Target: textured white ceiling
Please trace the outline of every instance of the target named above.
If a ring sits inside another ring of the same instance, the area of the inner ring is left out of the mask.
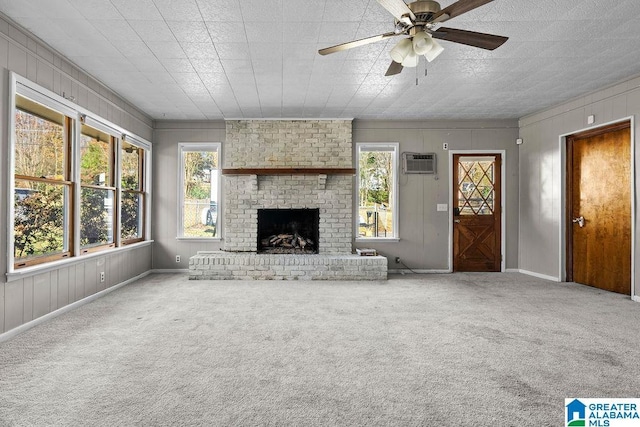
[[[398,38],[320,57],[317,49],[393,30],[393,17],[374,0],[0,0],[0,11],[38,37],[155,119],[288,118],[432,119],[517,118],[608,85],[640,73],[640,2],[636,0],[497,0],[446,22],[445,26],[507,36],[510,40],[493,52],[443,41],[445,52],[433,62],[388,78],[383,75],[390,63],[388,52]],[[442,0],[443,8],[454,2]]]

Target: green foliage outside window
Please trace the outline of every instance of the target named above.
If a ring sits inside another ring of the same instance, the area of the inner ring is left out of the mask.
[[[14,256],[16,261],[27,259],[37,256],[59,253],[66,251],[64,239],[64,186],[32,182],[21,181],[17,183],[23,187],[16,190],[14,218]]]

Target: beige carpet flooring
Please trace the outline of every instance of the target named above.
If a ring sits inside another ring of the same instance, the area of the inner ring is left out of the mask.
[[[0,426],[544,426],[563,426],[565,397],[640,397],[640,305],[623,296],[575,284],[558,284],[517,274],[396,275],[383,282],[219,281],[189,281],[184,275],[152,275],[0,344]]]

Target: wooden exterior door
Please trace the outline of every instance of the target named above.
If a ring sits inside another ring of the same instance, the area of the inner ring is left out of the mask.
[[[631,291],[631,161],[630,122],[625,122],[574,135],[567,138],[567,276],[567,280],[611,291],[630,295]]]
[[[497,154],[455,154],[453,158],[453,267],[453,271],[497,272],[501,271],[501,156]]]

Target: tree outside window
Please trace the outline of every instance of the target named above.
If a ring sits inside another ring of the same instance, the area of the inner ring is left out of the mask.
[[[181,199],[179,217],[181,218],[179,236],[187,238],[214,238],[219,236],[219,144],[209,143],[202,144],[190,143],[182,143],[179,147],[181,162],[180,174],[181,190],[180,195]]]
[[[358,144],[358,238],[383,238],[396,237],[397,217],[395,200],[396,196],[396,178],[397,150],[395,144]]]
[[[114,245],[115,241],[114,229],[115,225],[115,216],[114,205],[116,189],[113,185],[113,162],[114,154],[113,150],[115,138],[105,133],[83,124],[80,139],[80,160],[81,200],[80,243],[83,250],[104,245]]]
[[[120,222],[121,232],[121,238],[124,243],[128,243],[143,240],[144,234],[144,213],[145,199],[143,174],[144,168],[144,158],[145,150],[127,142],[123,142],[122,145],[120,167],[121,165],[121,218]]]
[[[43,259],[55,259],[69,255],[72,239],[72,233],[67,226],[71,210],[69,171],[69,148],[71,120],[61,114],[21,97],[17,97],[17,108],[15,112],[14,169],[14,222],[13,226],[14,244],[14,263],[18,266],[24,266],[39,262]]]

